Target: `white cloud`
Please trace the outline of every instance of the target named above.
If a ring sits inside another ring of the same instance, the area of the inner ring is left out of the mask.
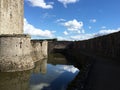
[[[53,15],[48,13],[44,13],[43,16],[44,20],[46,18],[52,18],[57,16],[55,15]]]
[[[92,23],[96,23],[98,21],[95,19],[90,19],[91,24]]]
[[[83,27],[83,22],[78,22],[75,18],[74,20],[68,21],[62,24],[70,31],[78,31],[82,29]]]
[[[83,40],[93,38],[93,34],[82,34],[78,35],[70,36],[71,40]]]
[[[65,66],[64,64],[63,69],[63,70],[74,73],[77,71],[80,71],[78,69],[72,66]]]
[[[57,19],[56,22],[62,22],[67,21],[65,19],[61,18],[59,19]]]
[[[69,40],[65,37],[59,36],[57,36],[57,39],[60,41],[65,40]]]
[[[78,2],[80,0],[59,0],[57,1],[61,2],[64,6],[65,7],[67,8],[67,4],[74,3]]]
[[[109,34],[112,33],[120,31],[120,28],[116,29],[111,29],[105,30],[101,30],[97,33],[94,34],[95,38],[96,37]]]
[[[59,71],[64,71],[62,73],[66,72],[67,71],[68,72],[75,73],[80,70],[75,67],[71,65],[57,65],[57,67]]]
[[[90,26],[87,27],[90,29],[92,29],[92,27]]]
[[[69,37],[71,36],[57,36],[57,40],[60,41],[75,41]]]
[[[62,32],[65,34],[63,35],[68,35],[68,32],[66,31]]]
[[[53,33],[56,31],[44,30],[43,30],[36,28],[32,25],[24,18],[24,33],[26,34],[30,34],[32,36],[37,36],[41,37],[52,38],[53,37]]]
[[[80,40],[84,40],[89,39],[94,37],[94,34],[79,34],[75,35],[71,35],[63,37],[59,36],[57,38],[60,42],[61,40],[64,41],[64,40],[67,41],[71,41]]]
[[[112,33],[120,31],[120,28],[116,29],[113,30],[111,29],[105,30],[101,30],[98,32],[90,34],[85,34],[73,35],[68,38],[68,40],[73,40],[71,41],[76,40],[84,40],[96,37],[109,34]]]
[[[25,0],[31,3],[33,7],[39,7],[45,9],[52,9],[53,7],[54,2],[53,4],[53,2],[49,2],[48,4],[43,0]]]
[[[64,37],[60,36],[57,37],[59,41],[60,40],[72,41],[79,40],[85,40],[96,37],[109,34],[112,33],[120,31],[120,28],[116,29],[112,29],[114,30],[110,29],[106,30],[101,30],[95,33],[88,33],[90,34],[84,33],[82,33],[78,34],[80,33],[76,34],[70,35],[70,32],[69,35]]]
[[[82,28],[81,33],[85,33],[85,30],[83,29]]]
[[[104,29],[107,27],[105,26],[100,27],[103,29]]]

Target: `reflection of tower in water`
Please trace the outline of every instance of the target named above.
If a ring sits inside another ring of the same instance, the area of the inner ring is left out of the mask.
[[[0,73],[0,90],[29,90],[29,81],[30,75],[32,71],[30,69],[29,71],[15,72],[9,73],[11,72],[7,73]]]
[[[45,74],[47,71],[47,59],[42,59],[42,60],[35,62],[34,74],[35,73],[37,73],[42,72],[40,73]]]
[[[47,72],[47,60],[44,60],[41,62],[40,71],[43,75],[44,74]]]

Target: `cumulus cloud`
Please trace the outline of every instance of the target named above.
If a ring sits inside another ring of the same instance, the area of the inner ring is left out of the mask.
[[[95,19],[90,19],[91,24],[92,23],[96,23],[98,21]]]
[[[70,21],[68,21],[62,24],[70,31],[78,31],[82,29],[83,27],[83,22],[79,22],[75,19],[74,19]]]
[[[93,38],[93,34],[82,34],[78,35],[70,36],[70,39],[75,40],[84,40],[88,39]]]
[[[68,32],[66,31],[62,32],[65,34],[63,35],[68,35]]]
[[[116,29],[111,29],[105,30],[101,30],[93,35],[95,36],[93,37],[96,37],[109,34],[112,33],[120,31],[120,28]]]
[[[60,36],[57,36],[57,40],[61,41],[65,41],[69,40],[69,38]]]
[[[111,29],[105,30],[100,30],[99,32],[88,34],[84,34],[86,33],[82,34],[74,35],[70,36],[68,40],[84,40],[96,37],[109,34],[112,33],[120,31],[120,28],[116,29],[113,30]]]
[[[67,4],[75,3],[79,1],[80,0],[58,0],[59,2],[63,4],[65,8],[67,8]]]
[[[53,4],[53,2],[49,2],[48,4],[43,0],[25,0],[29,2],[30,2],[33,7],[39,7],[45,9],[52,9],[53,7],[54,2]]]
[[[36,28],[32,25],[24,18],[24,33],[26,34],[30,34],[32,36],[36,36],[48,38],[52,38],[53,36],[54,31],[47,30],[43,30]]]
[[[79,34],[75,35],[70,35],[63,37],[59,36],[56,38],[60,41],[71,41],[80,40],[84,40],[89,39],[94,37],[94,34]]]

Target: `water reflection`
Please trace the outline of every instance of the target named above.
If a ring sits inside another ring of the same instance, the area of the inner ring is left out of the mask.
[[[11,72],[7,73],[0,73],[0,90],[29,90],[29,80],[31,72],[32,71],[23,71],[25,72],[21,72],[9,73]]]
[[[66,57],[62,57],[62,55],[58,54],[54,55],[56,54],[53,55],[52,53],[52,57],[51,55],[49,59],[48,58],[47,70],[46,74],[42,75],[44,74],[40,74],[43,72],[36,73],[38,74],[35,73],[31,75],[30,84],[30,90],[66,90],[67,86],[74,77],[78,74],[79,70],[72,65],[69,65],[69,64],[65,58]],[[43,65],[46,63],[42,63],[42,64],[45,68],[46,65]]]
[[[51,53],[50,55],[49,53],[49,58],[47,62],[54,65],[59,65],[57,64],[62,65],[66,65],[70,63],[67,61],[65,56],[59,53]]]
[[[69,64],[66,60],[62,55],[57,54],[52,56],[51,57],[51,58],[47,60],[48,59],[41,60],[35,63],[35,66],[33,70],[25,71],[21,72],[5,73],[0,73],[0,90],[66,90],[68,83],[73,80],[74,77],[78,74],[79,70],[73,66]],[[48,64],[46,63],[49,62]]]
[[[47,71],[47,59],[42,59],[44,60],[40,60],[35,63],[35,66],[33,70],[33,73],[37,73],[35,74],[42,72],[40,73],[45,74]]]

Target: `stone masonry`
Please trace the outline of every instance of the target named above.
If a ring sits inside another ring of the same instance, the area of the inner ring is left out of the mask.
[[[0,0],[0,71],[3,72],[19,71],[31,69],[34,67],[34,63],[30,54],[31,53],[31,49],[30,36],[28,35],[24,35],[23,32],[23,1],[25,0]]]
[[[23,34],[23,10],[24,12],[23,7],[23,0],[0,0],[0,34]]]
[[[35,41],[31,42],[31,37],[28,35],[23,34],[23,11],[24,13],[23,4],[24,0],[0,0],[0,71],[2,72],[6,72],[21,71],[31,69],[34,67],[34,62],[39,60],[42,59],[47,58],[47,48],[48,44],[47,41],[37,42]]]

